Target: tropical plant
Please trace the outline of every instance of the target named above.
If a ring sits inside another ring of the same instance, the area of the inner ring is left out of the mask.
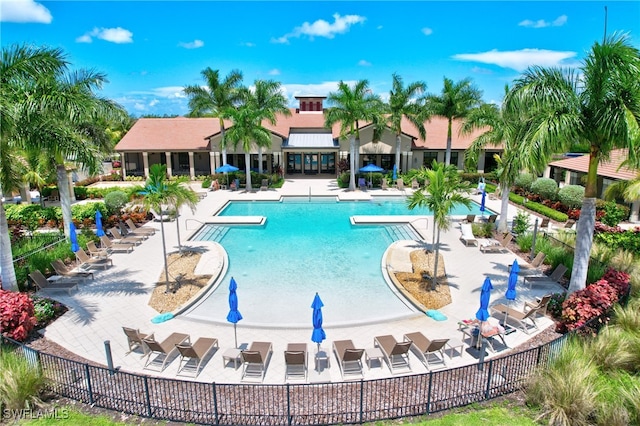
[[[432,211],[434,222],[434,234],[432,240],[435,251],[434,272],[432,276],[432,282],[431,289],[435,291],[437,283],[439,255],[440,231],[449,229],[451,224],[449,215],[458,205],[471,206],[471,202],[465,193],[471,192],[468,183],[462,181],[455,166],[448,166],[434,161],[431,169],[421,169],[421,175],[428,184],[418,189],[408,198],[407,203],[410,210],[422,207],[426,207]]]
[[[0,348],[0,406],[7,410],[20,410],[26,408],[34,408],[43,404],[40,396],[46,385],[47,381],[41,368],[16,351],[5,348]]]
[[[183,90],[185,94],[189,97],[189,116],[196,117],[208,116],[219,120],[221,139],[222,160],[223,164],[227,164],[227,149],[226,130],[224,120],[234,108],[240,100],[240,90],[243,76],[239,70],[233,70],[220,82],[219,71],[208,67],[201,72],[201,74],[206,83],[205,87],[194,85],[187,85]]]
[[[552,200],[553,201],[557,198],[558,188],[558,184],[553,179],[547,178],[537,178],[531,186],[531,192],[540,195],[544,199]]]
[[[166,175],[166,165],[159,164],[155,164],[150,167],[149,176],[143,188],[138,188],[136,194],[141,197],[136,199],[136,202],[141,203],[146,209],[150,209],[156,212],[160,216],[160,220],[162,240],[166,287],[165,292],[169,292],[170,281],[169,278],[165,233],[164,228],[163,211],[169,207],[178,209],[180,205],[187,204],[193,209],[197,200],[197,195],[189,188],[182,186],[180,180],[168,181]]]
[[[602,43],[595,42],[578,73],[572,70],[566,72],[556,68],[530,68],[515,83],[513,91],[530,106],[530,115],[538,118],[539,127],[536,132],[529,133],[528,143],[539,144],[541,149],[546,149],[550,152],[558,152],[575,142],[589,144],[589,164],[580,219],[577,226],[577,244],[569,291],[573,292],[585,287],[587,271],[595,223],[595,203],[597,195],[597,172],[600,161],[607,159],[613,149],[628,148],[629,163],[637,165],[640,124],[640,51],[630,43],[626,35],[605,36]]]
[[[531,224],[530,219],[530,215],[522,210],[518,210],[513,220],[513,226],[512,224],[513,231],[516,235],[520,235],[526,232],[529,228]]]
[[[450,165],[452,137],[452,123],[454,119],[459,119],[466,118],[470,111],[478,107],[482,104],[482,92],[473,86],[471,79],[464,79],[455,83],[451,80],[445,77],[442,91],[440,95],[429,94],[426,98],[427,109],[430,114],[443,117],[448,120],[445,160],[446,165]]]
[[[128,202],[128,198],[127,194],[123,191],[112,191],[105,195],[104,199],[104,203],[106,207],[108,215],[114,214],[119,215],[124,207]]]
[[[359,121],[366,121],[374,122],[374,132],[378,132],[382,124],[383,105],[379,97],[373,94],[369,88],[367,80],[360,80],[351,87],[341,80],[338,84],[338,90],[329,94],[327,100],[331,107],[327,108],[325,114],[325,127],[332,128],[335,123],[340,123],[340,137],[349,137],[350,143],[350,170],[349,191],[355,191],[356,187],[357,149],[357,140],[359,140]]]
[[[2,58],[0,64],[0,190],[4,193],[10,193],[19,186],[22,179],[18,167],[20,163],[17,159],[17,154],[23,146],[23,137],[21,123],[25,108],[26,88],[32,85],[35,80],[44,74],[59,72],[67,65],[61,50],[45,48],[35,48],[24,45],[15,45],[2,51]],[[0,265],[2,288],[13,290],[18,288],[12,257],[8,225],[2,200],[0,196]]]
[[[524,189],[525,191],[529,191],[531,190],[531,186],[534,181],[536,178],[533,174],[529,173],[522,173],[518,175],[514,181],[514,185],[517,187]]]
[[[402,124],[403,118],[410,122],[417,130],[422,139],[426,139],[426,132],[424,124],[425,120],[430,117],[426,110],[423,103],[423,99],[418,97],[426,90],[426,84],[423,82],[417,82],[411,83],[405,88],[401,77],[397,74],[393,74],[393,81],[389,96],[387,108],[387,121],[391,130],[395,133],[396,143],[395,163],[399,170],[400,165]]]
[[[579,185],[567,185],[558,190],[557,196],[559,201],[568,207],[573,208],[578,208],[582,203],[584,196],[585,188]]]

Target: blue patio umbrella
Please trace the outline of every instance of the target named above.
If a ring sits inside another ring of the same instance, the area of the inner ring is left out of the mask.
[[[224,164],[224,165],[217,168],[215,170],[216,173],[224,173],[226,176],[227,182],[227,187],[229,184],[228,179],[228,175],[226,175],[226,174],[230,172],[234,172],[239,170],[240,169],[236,167],[229,164]]]
[[[482,212],[482,215],[484,215],[485,209],[486,195],[486,191],[483,189],[482,191],[480,207],[480,211]]]
[[[370,181],[370,185],[372,185],[372,173],[375,172],[380,172],[384,170],[384,169],[372,163],[359,169],[360,172],[366,173],[368,172],[370,176],[369,183]]]
[[[100,211],[101,210],[96,210],[95,217],[96,230],[96,234],[98,237],[105,236],[105,233],[103,229],[102,220],[102,215]]]
[[[516,258],[513,263],[511,269],[510,274],[508,280],[508,287],[505,295],[506,299],[511,300],[516,300],[516,287],[518,276],[519,270],[519,266]]]
[[[236,291],[237,289],[237,284],[234,278],[232,277],[230,282],[229,291],[229,304],[230,310],[227,316],[227,321],[233,323],[234,327],[235,347],[238,348],[237,339],[237,333],[236,328],[237,322],[244,318],[238,310],[238,300]]]
[[[318,344],[318,352],[320,347],[321,342],[326,338],[325,332],[322,327],[323,320],[322,311],[321,309],[324,305],[319,296],[317,292],[311,306],[313,310],[312,319],[313,326],[313,330],[311,338],[312,341]]]
[[[397,178],[397,165],[394,164],[392,174],[392,178],[393,182],[395,182]]]
[[[481,290],[480,301],[480,309],[476,313],[476,318],[481,321],[486,321],[489,317],[488,306],[489,304],[491,291],[493,287],[488,276],[484,282]]]
[[[78,251],[80,248],[78,243],[77,236],[76,228],[74,222],[72,222],[71,221],[69,230],[70,234],[71,250],[74,252]]]

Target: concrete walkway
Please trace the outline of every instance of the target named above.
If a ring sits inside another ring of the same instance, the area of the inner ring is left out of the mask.
[[[145,361],[138,350],[127,355],[128,347],[122,326],[137,328],[144,332],[153,332],[159,342],[174,332],[188,333],[193,341],[200,337],[217,337],[220,349],[210,356],[196,380],[201,382],[240,383],[242,369],[223,362],[223,354],[234,347],[234,333],[232,325],[221,325],[190,320],[180,316],[160,324],[150,322],[158,313],[148,306],[149,297],[163,269],[161,232],[157,232],[130,254],[112,254],[114,266],[104,271],[96,270],[96,279],[80,286],[80,290],[69,296],[56,294],[56,298],[68,306],[69,311],[44,331],[46,337],[75,353],[95,362],[106,364],[104,341],[110,341],[114,364],[124,371],[175,378],[179,362],[177,358],[171,361],[162,373],[144,369]],[[489,276],[494,286],[490,304],[504,303],[508,275],[507,268],[517,256],[510,252],[483,254],[477,247],[465,246],[459,239],[460,233],[457,218],[449,231],[441,233],[441,252],[444,257],[453,303],[439,310],[448,318],[444,321],[436,321],[420,313],[406,319],[345,327],[325,328],[327,336],[320,350],[330,354],[333,340],[352,339],[356,347],[372,349],[375,336],[391,334],[401,341],[404,333],[420,331],[430,338],[447,338],[462,340],[463,336],[458,329],[458,321],[473,318],[479,306],[480,289],[485,278]],[[225,191],[209,192],[199,203],[195,214],[188,209],[182,210],[179,222],[182,245],[199,248],[204,254],[197,269],[198,273],[214,275],[214,280],[224,276],[225,253],[217,243],[188,241],[189,237],[230,200],[276,200],[283,196],[336,196],[342,199],[366,199],[378,195],[404,197],[411,193],[410,189],[399,191],[395,189],[351,192],[338,188],[335,179],[301,179],[287,179],[282,189],[251,193]],[[263,383],[283,383],[285,374],[284,351],[289,342],[307,342],[309,353],[309,381],[342,381],[341,373],[335,356],[331,355],[329,367],[322,365],[319,372],[314,370],[313,355],[318,349],[311,339],[311,327],[303,329],[272,329],[260,327],[244,327],[241,320],[237,326],[238,345],[246,348],[252,341],[268,341],[273,343],[273,352]],[[425,240],[394,243],[394,249],[388,258],[396,270],[410,268],[409,254],[411,250],[430,245],[432,222],[422,219],[412,224]],[[535,285],[532,290],[519,285],[517,299],[511,306],[522,308],[524,302],[561,289],[558,285]],[[463,351],[450,351],[446,361],[449,367],[477,363],[478,351],[465,346]],[[505,336],[508,347],[518,346],[553,322],[547,318],[539,318],[540,329],[528,335],[520,331]],[[392,376],[387,366],[374,361],[370,370],[363,359],[365,380]],[[174,251],[177,246],[176,221],[163,223],[168,251]],[[413,373],[422,373],[428,371],[415,355],[410,354]],[[506,353],[509,349],[496,344],[497,353],[489,352],[488,358]],[[500,201],[487,199],[487,207],[498,212]],[[510,206],[510,217],[515,215],[517,208]],[[160,223],[148,223],[153,227],[160,231]],[[367,303],[364,299],[353,303]],[[479,202],[479,195],[472,199]]]

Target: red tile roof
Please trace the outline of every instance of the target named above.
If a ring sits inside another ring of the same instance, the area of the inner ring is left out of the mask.
[[[638,175],[638,171],[633,170],[626,167],[619,168],[621,163],[628,158],[628,150],[624,149],[619,149],[611,152],[609,161],[600,161],[598,168],[598,175],[619,180],[632,180]],[[579,172],[588,173],[589,154],[586,154],[581,156],[568,158],[548,163],[552,166]]]
[[[219,120],[211,118],[193,118],[177,117],[175,118],[140,118],[115,147],[116,151],[186,151],[209,150],[209,146],[206,138],[217,135],[220,131]],[[421,149],[442,150],[446,149],[447,119],[435,117],[425,123],[427,134],[426,140],[421,139],[417,130],[408,120],[403,119],[403,133],[410,137],[415,137],[413,149]],[[293,128],[324,128],[324,114],[304,113],[296,113],[296,109],[291,109],[291,116],[277,115],[277,123],[273,125],[265,121],[262,125],[274,133],[286,138]],[[460,121],[454,121],[452,132],[452,150],[462,150],[467,149],[473,140],[483,132],[477,131],[467,136],[459,136]],[[335,123],[332,129],[332,134],[335,139],[340,136],[340,123]],[[233,124],[229,122],[225,125],[229,127]],[[360,123],[362,128],[368,123]]]

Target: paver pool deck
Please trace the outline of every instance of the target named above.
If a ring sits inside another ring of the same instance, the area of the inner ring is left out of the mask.
[[[105,340],[110,342],[114,365],[122,371],[172,378],[176,377],[179,359],[172,360],[163,372],[144,370],[145,361],[138,350],[128,354],[127,342],[122,326],[136,328],[143,332],[153,332],[159,342],[174,332],[190,334],[192,343],[199,337],[216,337],[221,347],[209,358],[197,378],[177,377],[201,382],[240,383],[242,368],[235,369],[232,364],[224,365],[223,354],[234,347],[234,333],[232,324],[214,323],[191,320],[179,315],[171,320],[157,324],[150,322],[159,313],[147,305],[150,295],[163,270],[161,233],[157,232],[130,253],[114,253],[112,257],[114,266],[104,271],[96,270],[96,279],[80,285],[78,291],[71,294],[53,296],[70,307],[68,312],[44,330],[44,336],[65,348],[89,360],[106,365]],[[508,267],[518,256],[510,252],[484,254],[476,247],[466,247],[459,239],[458,221],[454,221],[450,230],[441,233],[441,252],[444,258],[453,303],[438,310],[448,318],[444,321],[436,321],[421,313],[399,320],[370,323],[354,326],[332,326],[325,321],[324,329],[327,336],[320,349],[330,354],[333,340],[351,339],[358,348],[374,348],[374,336],[390,334],[400,341],[405,333],[420,331],[429,338],[449,338],[463,340],[457,322],[474,317],[479,307],[480,289],[486,276],[491,278],[493,286],[490,305],[507,302],[504,296],[507,287]],[[283,196],[335,196],[344,199],[366,199],[377,195],[405,197],[411,190],[400,191],[396,189],[349,192],[337,186],[335,179],[301,179],[287,179],[282,188],[251,193],[223,190],[210,192],[199,202],[195,214],[188,209],[182,209],[179,223],[182,245],[189,247],[201,247],[203,255],[195,272],[223,277],[224,255],[217,243],[188,241],[189,237],[218,210],[230,200],[276,200]],[[285,383],[284,351],[288,343],[307,343],[309,355],[309,382],[343,381],[335,356],[331,355],[330,367],[319,372],[314,369],[313,355],[318,348],[311,340],[311,309],[309,309],[309,327],[287,329],[237,325],[238,344],[245,348],[254,341],[268,341],[273,343],[273,352],[264,379],[265,384]],[[387,258],[389,267],[395,271],[410,269],[409,253],[417,247],[430,246],[432,221],[421,219],[413,224],[424,240],[395,242]],[[563,288],[552,284],[535,285],[531,290],[519,281],[516,301],[510,302],[515,308],[521,308],[525,302]],[[516,347],[553,323],[549,318],[541,317],[537,319],[539,328],[528,335],[519,330],[504,337],[509,348]],[[465,345],[461,354],[459,349],[446,358],[448,368],[477,363],[477,352]],[[393,376],[386,364],[373,362],[370,369],[363,358],[365,380]],[[168,252],[176,251],[177,243],[176,221],[164,223]],[[429,371],[415,355],[410,353],[412,375]],[[497,352],[488,352],[487,359],[501,355],[510,349],[496,345]],[[487,199],[486,204],[491,210],[499,211],[500,201]],[[516,207],[509,206],[510,220],[516,213]],[[146,225],[159,229],[161,224],[152,222]],[[471,195],[472,199],[479,202],[480,195]],[[365,294],[361,303],[367,303]],[[226,317],[226,311],[219,316]]]

